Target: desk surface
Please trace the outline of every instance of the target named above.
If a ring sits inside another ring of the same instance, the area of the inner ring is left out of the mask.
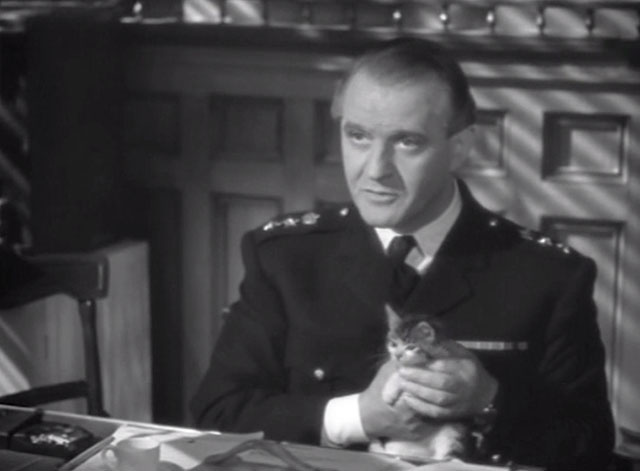
[[[98,437],[106,438],[101,445],[115,443],[132,435],[150,435],[161,444],[161,462],[170,465],[171,470],[211,469],[201,465],[202,461],[212,454],[223,453],[240,444],[256,438],[256,434],[242,435],[222,434],[185,428],[99,417],[45,410],[42,418],[47,421],[60,422],[81,426]],[[415,467],[408,463],[389,456],[355,451],[286,443],[280,445],[298,458],[318,469],[341,471],[359,471],[365,469],[369,471],[401,471]],[[100,449],[100,444],[94,448],[92,452],[70,461],[71,466],[64,465],[63,470],[94,471],[102,471],[103,465],[96,454]],[[246,456],[253,455],[245,459],[256,460],[262,465],[262,459],[275,470],[273,466],[282,465],[281,461],[258,450],[250,450]],[[29,409],[0,405],[0,409],[28,411]]]
[[[182,470],[209,469],[198,464],[207,456],[225,451],[243,442],[255,438],[255,434],[247,435],[221,434],[180,427],[108,418],[45,410],[42,418],[47,421],[60,422],[81,426],[98,437],[107,438],[109,442],[115,442],[133,434],[144,433],[153,435],[161,444],[161,459],[165,462],[178,465],[168,469]],[[437,471],[446,469],[482,471],[497,471],[505,468],[494,467],[457,465],[453,467],[441,464],[416,467],[408,463],[389,456],[370,453],[286,443],[284,447],[290,452],[319,469],[330,469],[334,471],[359,471],[365,469],[369,471],[403,471],[407,469]],[[64,470],[91,471],[104,469],[88,461],[64,468]],[[0,405],[0,410],[12,410],[29,411],[24,408]],[[620,455],[638,459],[638,457],[629,455],[627,449]]]
[[[223,453],[241,444],[256,440],[256,434],[240,435],[201,431],[188,428],[163,425],[45,410],[43,414],[43,420],[78,425],[104,440],[64,465],[60,471],[104,471],[104,465],[99,455],[100,449],[107,445],[134,435],[150,435],[161,444],[161,458],[162,468],[177,471],[203,471],[223,468],[202,464],[205,458]],[[506,468],[490,466],[470,465],[460,462],[434,463],[418,466],[388,455],[289,443],[275,444],[318,471],[402,471],[410,469],[416,471],[506,471]],[[252,447],[240,455],[242,460],[257,467],[250,469],[284,470],[283,461],[269,454],[261,447]],[[24,408],[0,405],[0,409],[28,411]],[[259,444],[275,442],[261,440]]]

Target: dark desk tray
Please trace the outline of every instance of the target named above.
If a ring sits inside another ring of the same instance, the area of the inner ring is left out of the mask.
[[[41,455],[70,459],[94,444],[97,440],[91,433],[79,426],[52,422],[42,422],[27,426],[14,433],[11,437],[9,447],[11,450]]]

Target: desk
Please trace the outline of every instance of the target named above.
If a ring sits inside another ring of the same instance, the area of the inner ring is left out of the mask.
[[[255,434],[247,435],[222,434],[185,428],[138,422],[124,421],[110,418],[89,416],[57,411],[44,411],[43,420],[77,425],[82,427],[99,437],[114,436],[114,443],[133,434],[137,435],[141,433],[150,435],[161,444],[161,462],[172,465],[167,469],[184,470],[204,470],[214,469],[200,463],[204,458],[216,453],[222,453],[242,443],[256,438]],[[411,464],[389,456],[369,453],[296,444],[281,444],[289,453],[319,469],[329,469],[337,471],[403,471],[415,467]],[[103,471],[102,462],[97,454],[83,462],[77,462],[72,466],[62,466],[65,471],[75,470],[82,471]],[[275,465],[283,466],[281,461],[259,451],[247,452],[248,459],[259,459],[260,463],[271,464],[273,471]],[[29,409],[0,405],[0,409],[28,411]]]
[[[149,435],[161,444],[160,458],[163,468],[178,471],[205,471],[223,469],[218,467],[202,463],[205,458],[223,453],[242,443],[256,439],[255,434],[246,435],[222,434],[179,427],[158,425],[141,422],[132,422],[109,418],[88,416],[65,412],[51,411],[44,411],[43,419],[81,426],[97,436],[107,438],[102,444],[115,443],[119,440],[134,435]],[[421,466],[417,466],[388,455],[289,443],[259,442],[274,444],[308,465],[305,469],[329,471],[405,471],[410,469],[414,471],[506,471],[506,468],[490,466],[468,465],[460,462],[434,463]],[[261,449],[252,449],[241,454],[242,459],[256,467],[246,469],[285,470],[280,459],[266,453]],[[62,471],[103,471],[104,467],[99,454],[100,445],[94,447],[94,453],[85,461],[75,459],[63,466]],[[28,409],[0,405],[0,410],[4,408],[23,411]]]

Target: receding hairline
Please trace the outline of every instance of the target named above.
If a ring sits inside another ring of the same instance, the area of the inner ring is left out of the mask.
[[[354,93],[359,97],[360,101],[363,96],[369,97],[369,93],[359,94],[356,90],[363,84],[371,84],[375,87],[380,87],[387,93],[395,93],[402,94],[406,91],[411,91],[412,101],[423,103],[428,107],[430,113],[435,112],[444,113],[440,116],[447,122],[451,121],[454,112],[450,87],[435,74],[426,72],[419,76],[412,77],[408,76],[403,78],[397,77],[393,78],[382,75],[371,75],[366,69],[362,69],[351,76],[349,81],[344,84],[339,103],[342,113],[344,109],[345,100],[352,101],[346,96]]]
[[[446,82],[443,77],[444,73],[439,69],[443,68],[437,63],[436,56],[424,55],[425,60],[418,60],[419,56],[415,57],[410,57],[401,53],[404,52],[392,47],[387,49],[367,53],[355,60],[345,76],[345,84],[349,82],[355,75],[365,72],[371,77],[385,82],[394,83],[398,83],[408,81],[413,81],[426,76],[435,76]]]
[[[446,90],[448,110],[450,114],[455,112],[452,96],[452,90],[449,84],[439,76],[436,72],[428,70],[414,71],[414,73],[407,73],[385,74],[380,71],[376,71],[366,67],[362,67],[357,69],[353,69],[338,85],[332,106],[332,115],[336,118],[342,115],[342,110],[334,110],[334,107],[343,107],[345,93],[354,80],[365,76],[378,85],[385,86],[392,88],[399,88],[405,86],[410,86],[423,87],[426,93],[432,87],[441,87]]]
[[[423,70],[407,71],[398,71],[392,74],[386,74],[381,71],[377,71],[363,66],[347,76],[342,84],[342,94],[356,78],[367,77],[377,84],[383,86],[394,87],[413,86],[426,87],[424,88],[441,86],[447,90],[448,97],[450,102],[452,98],[452,90],[450,84],[445,81],[438,73],[427,69]]]
[[[364,74],[381,84],[393,86],[408,83],[438,83],[446,89],[450,113],[449,124],[453,134],[475,122],[476,106],[470,91],[467,79],[458,62],[454,60],[444,48],[436,44],[422,40],[413,39],[397,41],[384,48],[367,52],[355,60],[336,87],[330,112],[335,119],[341,117],[344,93],[355,77]]]

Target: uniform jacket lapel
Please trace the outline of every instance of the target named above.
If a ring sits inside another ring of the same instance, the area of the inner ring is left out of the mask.
[[[386,301],[388,289],[391,278],[391,265],[375,233],[361,218],[356,209],[352,207],[346,223],[345,235],[337,250],[338,268],[341,272],[342,279],[347,288],[357,297],[374,309],[380,310]]]
[[[407,301],[406,309],[422,311],[427,310],[430,314],[441,315],[449,311],[472,296],[474,292],[474,287],[470,274],[485,269],[489,261],[489,253],[486,249],[486,239],[489,235],[487,231],[492,215],[475,200],[464,183],[458,182],[462,199],[462,211],[434,258],[426,273],[422,276],[416,288]]]

